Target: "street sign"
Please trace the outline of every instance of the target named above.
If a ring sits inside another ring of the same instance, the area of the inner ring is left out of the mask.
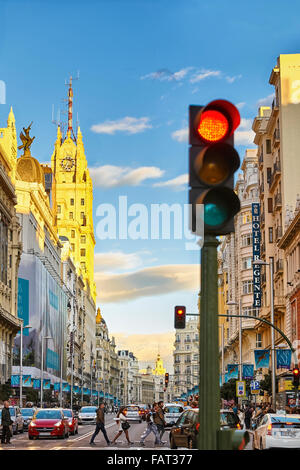
[[[246,381],[236,381],[236,396],[239,397],[246,397]]]
[[[257,381],[251,381],[250,386],[251,390],[251,394],[259,394],[260,388],[259,382]]]

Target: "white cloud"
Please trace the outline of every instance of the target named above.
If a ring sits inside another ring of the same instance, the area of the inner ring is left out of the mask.
[[[95,280],[98,294],[98,301],[102,303],[114,303],[132,300],[142,297],[163,295],[172,292],[197,290],[199,287],[199,265],[177,265],[165,265],[149,267],[129,273],[117,274],[95,272]]]
[[[141,257],[139,253],[126,253],[119,251],[115,251],[116,252],[95,253],[95,271],[99,271],[102,272],[128,269],[136,269],[142,265],[142,261]]]
[[[232,83],[236,81],[237,80],[242,78],[242,77],[241,73],[240,75],[234,76],[225,76],[225,78],[228,83]]]
[[[183,80],[189,72],[193,67],[189,67],[182,69],[174,73],[170,71],[167,69],[162,69],[156,72],[153,72],[141,77],[142,80],[147,79],[157,80],[162,81],[178,81],[176,82]]]
[[[238,109],[242,109],[246,104],[245,102],[239,102],[241,103],[237,103],[236,106]]]
[[[265,106],[271,106],[272,104],[273,99],[275,98],[275,94],[273,93],[264,98],[262,98],[257,101],[257,105],[258,107]]]
[[[242,145],[244,146],[253,145],[255,134],[252,129],[252,121],[253,120],[249,119],[241,118],[241,123],[236,132],[235,131],[234,140],[236,145]]]
[[[117,132],[124,132],[128,134],[134,134],[142,132],[148,129],[153,128],[149,121],[151,120],[147,117],[138,118],[130,117],[125,117],[125,118],[113,121],[108,120],[102,123],[96,124],[91,127],[92,131],[99,134],[106,134],[113,135]]]
[[[189,177],[188,174],[184,174],[170,180],[153,184],[154,187],[169,187],[175,190],[176,191],[181,191],[186,189],[186,185],[188,182]]]
[[[129,186],[138,186],[144,181],[148,179],[153,179],[163,177],[164,171],[157,167],[140,167],[135,169],[128,167],[122,167],[111,165],[105,165],[98,167],[91,167],[89,170],[93,181],[94,187],[110,188],[114,187]]]
[[[221,75],[221,71],[207,70],[203,69],[205,70],[202,70],[193,75],[194,76],[190,79],[190,83],[196,83],[207,78],[212,77],[220,77]]]
[[[188,141],[189,131],[188,127],[186,127],[173,132],[172,134],[172,138],[177,141],[180,142],[186,142]]]

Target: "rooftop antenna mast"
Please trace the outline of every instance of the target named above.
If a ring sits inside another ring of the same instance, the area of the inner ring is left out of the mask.
[[[69,87],[68,90],[68,100],[67,98],[68,104],[68,126],[67,131],[68,133],[72,133],[73,137],[73,138],[76,142],[76,138],[73,129],[73,89],[72,84],[73,80],[79,80],[79,70],[77,73],[77,77],[73,78],[71,74],[68,84],[65,80],[65,85]]]
[[[54,119],[54,103],[52,106],[52,123],[60,127],[63,136],[66,125],[66,122],[62,121],[61,118],[61,113],[64,113],[59,109],[57,112],[57,119]]]

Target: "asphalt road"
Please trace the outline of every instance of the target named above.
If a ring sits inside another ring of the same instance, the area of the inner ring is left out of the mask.
[[[65,439],[52,439],[46,438],[35,440],[29,440],[27,430],[22,434],[14,435],[11,439],[11,445],[6,445],[0,444],[0,450],[97,450],[101,449],[120,450],[137,449],[141,450],[154,449],[170,449],[169,444],[169,433],[167,430],[163,436],[164,446],[154,446],[154,440],[155,438],[152,432],[145,441],[145,447],[139,446],[140,438],[147,426],[145,422],[140,423],[136,422],[130,422],[131,426],[129,430],[129,436],[133,444],[129,446],[123,432],[116,443],[112,446],[108,446],[101,431],[95,439],[95,447],[89,444],[91,437],[95,429],[95,425],[80,425],[78,434]],[[109,439],[112,440],[119,430],[114,419],[116,414],[106,414],[105,425]]]

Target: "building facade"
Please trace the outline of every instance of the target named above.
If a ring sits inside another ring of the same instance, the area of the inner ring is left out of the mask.
[[[18,271],[22,249],[22,245],[20,241],[20,226],[16,214],[15,206],[17,201],[16,197],[15,188],[16,159],[17,155],[17,140],[16,136],[15,119],[11,108],[7,122],[7,127],[0,129],[0,385],[8,380],[11,374],[12,369],[13,351],[14,339],[20,328],[20,321],[17,314],[18,290]]]

